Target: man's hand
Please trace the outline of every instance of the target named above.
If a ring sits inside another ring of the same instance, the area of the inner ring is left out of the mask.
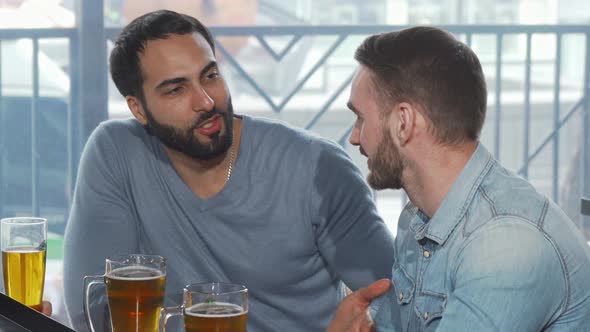
[[[345,297],[338,308],[332,321],[326,332],[368,332],[374,330],[374,325],[371,317],[368,311],[368,308],[372,300],[385,293],[390,288],[391,284],[390,280],[386,279],[381,279],[371,284],[365,288],[360,289]]]
[[[52,304],[48,301],[42,301],[41,308],[41,312],[47,316],[49,316],[50,317],[52,313]]]

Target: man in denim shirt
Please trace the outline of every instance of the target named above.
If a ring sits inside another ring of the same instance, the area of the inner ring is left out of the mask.
[[[352,294],[343,301],[328,331],[367,331],[373,321],[378,331],[590,331],[590,250],[579,230],[554,203],[536,191],[528,182],[502,167],[478,140],[485,116],[487,95],[484,76],[479,62],[472,50],[448,33],[437,28],[417,27],[400,31],[371,36],[358,48],[355,56],[360,65],[352,84],[349,108],[358,116],[349,140],[368,158],[369,182],[375,189],[404,188],[410,200],[400,216],[396,241],[392,283],[382,280]]]

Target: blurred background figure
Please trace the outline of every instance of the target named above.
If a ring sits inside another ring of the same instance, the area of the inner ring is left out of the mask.
[[[256,25],[256,18],[258,11],[258,0],[193,0],[189,1],[185,0],[119,0],[111,2],[119,2],[122,15],[121,20],[123,25],[148,12],[160,9],[167,9],[186,14],[197,18],[207,26],[252,26]],[[239,38],[219,38],[220,42],[232,55],[236,55],[248,42],[248,37],[241,37]]]

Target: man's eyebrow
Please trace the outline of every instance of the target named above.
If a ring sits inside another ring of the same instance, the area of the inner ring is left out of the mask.
[[[350,110],[356,114],[358,114],[358,111],[352,103],[353,102],[348,101],[350,102],[347,102],[347,106]]]
[[[180,83],[187,82],[189,79],[185,77],[177,77],[175,78],[167,79],[158,84],[155,89],[157,90],[169,85],[179,84]],[[200,77],[204,76],[211,68],[217,67],[217,63],[215,61],[211,61],[202,69],[200,73]]]
[[[211,61],[202,69],[199,76],[202,77],[211,69],[217,67],[217,65],[216,61]]]
[[[182,83],[188,81],[188,78],[184,77],[177,77],[175,78],[167,79],[158,84],[155,89],[157,90],[169,85],[172,85]]]

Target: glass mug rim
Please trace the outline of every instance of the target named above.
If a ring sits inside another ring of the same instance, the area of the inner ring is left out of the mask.
[[[7,218],[4,218],[0,219],[1,224],[12,225],[39,225],[47,223],[47,219],[46,218],[38,217],[11,217]]]
[[[142,257],[155,259],[158,260],[154,263],[166,263],[166,258],[160,255],[144,254],[116,254],[118,255],[113,255],[108,257],[105,259],[105,263],[109,262],[116,263],[125,263],[125,260],[129,258],[137,258]],[[129,264],[134,264],[139,265],[142,263],[134,262],[129,262]]]
[[[166,268],[167,264],[166,258],[160,255],[136,254],[118,254],[116,255],[110,256],[105,259],[105,270],[104,277],[110,277],[112,272],[122,268],[144,267],[145,268],[157,270],[164,278],[167,274]]]
[[[200,282],[188,284],[184,286],[184,293],[193,293],[207,295],[228,295],[235,294],[248,293],[248,289],[245,285],[236,283],[228,282]],[[224,291],[218,291],[218,292],[198,290],[197,288],[207,286],[213,285],[213,284],[232,288],[232,290]]]

